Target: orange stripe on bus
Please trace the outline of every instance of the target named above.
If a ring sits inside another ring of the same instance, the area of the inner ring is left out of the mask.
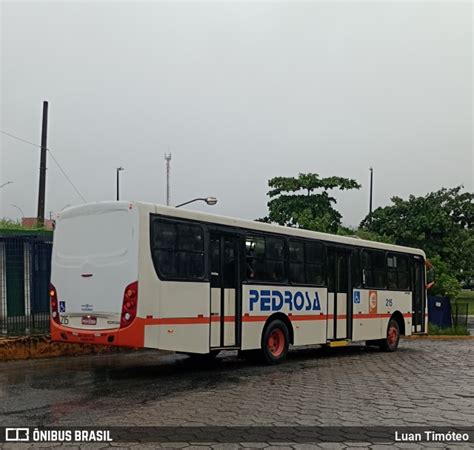
[[[184,324],[182,325],[189,324],[209,324],[209,317],[174,317],[170,318],[165,318],[145,319],[145,325],[179,325]]]
[[[374,313],[370,314],[353,314],[353,319],[362,318],[362,319],[379,318],[390,318],[392,315],[392,313],[384,313],[376,314],[378,313]],[[411,313],[406,313],[408,314],[403,314],[403,317],[407,318],[411,318]]]
[[[289,317],[291,322],[292,321],[309,321],[324,320],[328,317],[327,316],[323,314],[320,314],[316,315],[293,315]]]
[[[224,322],[235,322],[235,316],[224,316]],[[221,320],[221,316],[217,315],[218,316],[212,316],[211,318],[211,322],[220,322]]]
[[[145,325],[178,325],[201,324],[209,324],[209,322],[220,322],[222,317],[218,315],[217,316],[205,317],[203,316],[193,317],[150,318],[144,319]],[[292,314],[287,317],[292,321],[311,321],[334,320],[334,314],[318,314],[298,315]],[[353,314],[353,319],[364,319],[387,318],[391,317],[392,313],[373,313],[371,314]],[[242,318],[242,322],[263,322],[267,320],[269,316],[257,315],[253,315],[251,316],[246,313]],[[224,316],[224,322],[235,322],[235,316]],[[347,315],[337,315],[335,319],[343,320],[347,319]],[[411,318],[411,313],[402,315],[406,318]]]

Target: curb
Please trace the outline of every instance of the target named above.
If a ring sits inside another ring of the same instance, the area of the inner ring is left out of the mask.
[[[112,353],[125,352],[133,350],[129,348],[98,345],[87,344],[51,342],[49,335],[36,335],[32,336],[27,336],[12,338],[0,338],[0,362],[6,361],[45,358],[64,356],[72,356],[90,354]]]
[[[467,340],[474,339],[474,335],[412,335],[408,336],[403,336],[403,339],[409,339],[418,340],[416,339],[425,340]]]

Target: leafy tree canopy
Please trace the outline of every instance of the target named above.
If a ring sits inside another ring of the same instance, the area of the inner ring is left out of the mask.
[[[269,180],[268,184],[271,189],[268,193],[270,200],[268,204],[269,212],[268,216],[260,220],[266,222],[272,222],[282,225],[302,228],[311,230],[336,233],[341,223],[342,216],[333,206],[336,202],[335,198],[330,196],[328,191],[335,189],[345,190],[356,189],[362,187],[354,180],[341,177],[334,177],[320,178],[317,173],[300,174],[296,177],[276,177]],[[314,192],[318,190],[323,192]]]
[[[371,216],[367,216],[361,223],[361,228],[381,236],[391,236],[396,244],[420,248],[426,252],[428,258],[440,261],[444,264],[441,270],[445,276],[449,291],[453,291],[453,280],[447,278],[449,275],[460,281],[474,277],[474,194],[467,192],[462,192],[462,185],[451,189],[444,188],[426,195],[418,197],[411,195],[406,201],[399,197],[392,197],[392,205],[375,209]]]

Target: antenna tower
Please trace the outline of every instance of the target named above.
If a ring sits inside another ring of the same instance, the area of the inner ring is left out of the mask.
[[[169,206],[170,204],[170,164],[172,156],[171,153],[167,154],[165,152],[164,156],[166,163],[166,205]]]

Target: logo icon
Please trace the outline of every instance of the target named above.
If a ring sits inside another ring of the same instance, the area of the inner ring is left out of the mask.
[[[66,308],[65,301],[59,301],[59,312],[63,313],[66,312]]]
[[[29,428],[6,428],[5,431],[5,441],[10,442],[29,442]]]
[[[378,303],[377,295],[377,291],[369,291],[369,314],[376,314],[377,312],[377,301]]]
[[[318,292],[304,291],[298,291],[294,292],[287,290],[283,292],[276,290],[255,290],[253,289],[249,291],[249,311],[254,311],[255,309],[262,311],[279,311],[287,307],[290,312],[294,310],[299,311],[321,310]]]

